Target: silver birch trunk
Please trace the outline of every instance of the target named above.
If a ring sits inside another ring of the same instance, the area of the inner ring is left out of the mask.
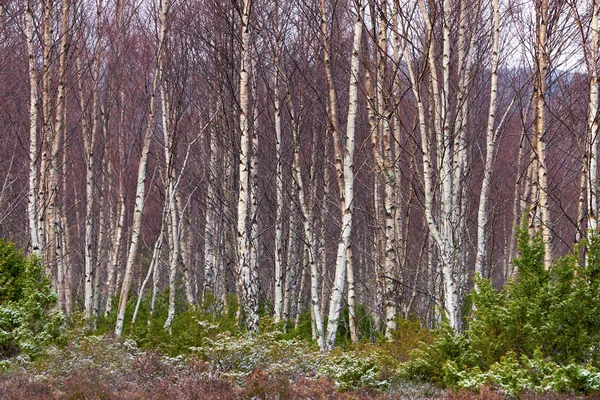
[[[169,296],[168,315],[163,327],[168,329],[171,334],[171,327],[174,319],[175,311],[176,282],[180,248],[180,224],[177,204],[173,154],[174,135],[169,132],[170,127],[169,120],[169,108],[168,94],[164,83],[161,87],[162,117],[162,123],[164,139],[165,167],[166,171],[165,176],[166,180],[165,185],[165,196],[166,200],[169,242],[171,246],[170,250],[169,281]]]
[[[61,213],[63,209],[58,191],[60,186],[59,177],[62,161],[59,157],[59,145],[63,137],[65,124],[66,112],[65,92],[66,90],[66,65],[69,35],[67,34],[69,26],[69,12],[70,4],[68,0],[64,0],[62,4],[61,19],[61,41],[59,58],[58,75],[59,79],[56,98],[56,103],[54,122],[51,135],[48,139],[51,149],[50,192],[50,197],[48,205],[48,221],[51,228],[51,232],[52,238],[50,242],[53,253],[53,262],[56,266],[56,272],[57,283],[56,287],[59,297],[61,307],[64,297],[64,275],[65,267],[62,246],[62,234]],[[63,145],[63,153],[67,147]]]
[[[298,128],[299,124],[296,119],[291,97],[288,91],[288,100],[292,124],[294,148],[294,157],[293,172],[298,192],[298,199],[300,204],[301,218],[303,222],[304,232],[306,238],[304,242],[306,247],[310,276],[310,280],[311,314],[314,321],[314,330],[317,342],[321,350],[325,349],[324,344],[323,319],[322,321],[321,304],[319,298],[319,277],[317,265],[316,242],[313,229],[313,217],[314,213],[313,208],[305,192],[300,165],[300,145],[298,137]],[[300,298],[302,293],[302,288],[299,295],[298,307],[301,306]],[[304,281],[304,274],[302,278]],[[297,315],[297,322],[299,317]]]
[[[347,276],[348,294],[348,298],[349,328],[352,343],[358,343],[358,337],[356,321],[356,294],[355,287],[354,270],[353,257],[352,246],[347,247],[347,268],[348,272]]]
[[[493,0],[493,34],[492,57],[491,71],[490,100],[486,136],[486,154],[484,168],[484,175],[481,188],[478,211],[477,238],[477,250],[475,266],[475,273],[483,277],[484,260],[487,250],[487,243],[486,228],[488,217],[487,204],[491,178],[494,149],[496,138],[494,128],[496,109],[498,74],[499,30],[499,13],[498,0]]]
[[[534,122],[537,139],[536,149],[538,165],[537,174],[538,186],[539,210],[541,219],[542,237],[545,243],[544,264],[544,269],[548,270],[552,262],[552,227],[551,223],[547,181],[546,144],[546,81],[548,69],[548,36],[547,32],[548,20],[548,9],[549,5],[548,0],[542,0],[540,9],[536,10],[537,15],[536,56],[537,75],[536,90],[536,118]]]
[[[306,277],[308,270],[306,267],[306,258],[304,257],[305,251],[305,246],[303,242],[300,247],[301,247],[299,254],[300,262],[299,261],[300,277],[300,282],[296,298],[296,313],[294,327],[296,329],[298,329],[302,312],[303,294],[306,282]]]
[[[600,81],[598,77],[597,66],[599,35],[598,27],[599,11],[598,1],[594,1],[591,25],[591,31],[592,39],[589,58],[590,94],[588,116],[588,143],[589,147],[588,154],[588,165],[587,169],[588,175],[587,189],[588,219],[588,229],[593,231],[597,230],[597,160],[598,146],[597,142],[598,132],[598,118]]]
[[[258,110],[256,98],[252,110],[253,108],[253,116],[250,127],[251,135],[250,178],[250,207],[249,211],[250,217],[250,229],[248,234],[250,247],[249,248],[249,263],[251,271],[251,276],[252,292],[258,298],[258,247],[259,249],[258,237],[258,162],[259,140],[257,124],[258,118]],[[258,92],[258,84],[256,60],[256,54],[251,54],[252,78],[251,89],[255,97]]]
[[[250,59],[249,36],[249,21],[251,6],[251,0],[244,0],[242,14],[241,39],[240,93],[240,121],[241,143],[239,157],[239,194],[237,212],[237,257],[239,268],[239,286],[242,290],[241,297],[241,306],[244,310],[246,319],[246,326],[249,332],[256,332],[258,328],[258,302],[257,295],[254,291],[254,286],[252,268],[250,264],[250,242],[248,224],[248,208],[250,200],[249,175],[249,151],[251,140],[248,117],[249,109],[249,75]]]
[[[94,289],[93,284],[94,261],[93,250],[93,246],[95,239],[93,234],[94,218],[94,211],[93,207],[94,203],[94,152],[98,128],[99,77],[101,44],[100,29],[102,14],[102,1],[99,1],[97,12],[97,35],[94,55],[92,76],[93,84],[92,107],[90,120],[92,120],[91,125],[85,116],[85,109],[86,101],[84,97],[83,71],[82,67],[81,56],[77,56],[78,72],[78,83],[80,107],[82,112],[82,127],[85,151],[86,171],[86,191],[85,224],[84,273],[84,315],[87,320],[92,323]]]
[[[279,55],[280,49],[279,44],[280,38],[279,34],[278,15],[279,12],[277,0],[275,2],[273,22],[275,29],[275,47],[274,62],[275,66],[274,85],[274,111],[276,142],[275,150],[277,159],[276,174],[275,178],[276,182],[276,201],[275,234],[275,271],[274,294],[274,319],[275,323],[279,322],[282,318],[283,314],[283,193],[283,177],[282,140],[281,112],[280,89],[279,85],[280,79]]]
[[[292,185],[292,194],[289,205],[290,213],[288,227],[287,252],[286,268],[283,296],[283,321],[287,324],[290,315],[290,311],[292,284],[292,280],[296,280],[296,264],[294,258],[293,243],[297,242],[297,238],[293,239],[292,235],[296,236],[296,233],[299,229],[296,213],[294,212],[295,208],[294,197],[295,199],[295,185]]]
[[[117,320],[115,330],[115,336],[121,336],[123,327],[127,300],[132,281],[134,265],[137,257],[137,253],[141,231],[142,216],[145,203],[145,181],[147,170],[148,155],[152,138],[151,130],[154,121],[156,101],[156,94],[158,86],[162,73],[162,57],[163,45],[166,33],[166,22],[168,6],[166,0],[162,5],[160,12],[160,31],[159,36],[156,72],[154,76],[147,120],[144,135],[142,151],[138,167],[135,204],[131,238],[119,301]]]
[[[156,276],[155,272],[154,272],[157,267],[161,254],[162,246],[164,239],[166,220],[165,212],[163,212],[161,228],[157,241],[155,242],[152,257],[148,271],[144,280],[142,284],[139,289],[138,296],[134,312],[132,318],[131,325],[133,326],[137,318],[138,311],[142,301],[145,288],[151,276]]]
[[[28,0],[26,4],[25,23],[26,21],[26,36],[28,55],[30,92],[29,109],[29,157],[28,170],[29,174],[28,199],[28,210],[29,230],[32,253],[41,257],[41,249],[38,226],[38,215],[40,211],[36,202],[36,195],[38,188],[38,174],[37,163],[38,153],[37,143],[38,93],[38,83],[36,67],[36,58],[34,44],[33,9],[32,11],[31,0]]]
[[[206,300],[207,292],[216,297],[215,286],[215,279],[217,278],[216,267],[214,258],[216,253],[215,248],[217,239],[215,234],[217,231],[216,222],[216,206],[215,185],[214,183],[217,178],[217,146],[216,127],[212,123],[209,129],[209,167],[207,173],[206,215],[204,241],[204,279],[203,294],[202,298]]]
[[[346,272],[347,250],[350,245],[350,237],[352,226],[352,220],[354,193],[354,156],[356,119],[358,110],[359,68],[363,20],[365,5],[362,0],[358,0],[355,22],[353,32],[353,48],[352,52],[349,94],[349,104],[343,164],[343,191],[340,195],[340,207],[343,212],[340,239],[338,245],[335,276],[329,305],[327,333],[325,347],[329,350],[333,350],[341,311],[344,286],[346,279]],[[334,142],[339,142],[339,137],[334,137]]]

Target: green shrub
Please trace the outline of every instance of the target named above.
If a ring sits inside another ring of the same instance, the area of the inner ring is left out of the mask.
[[[42,266],[36,257],[26,257],[12,243],[0,240],[0,357],[7,357],[13,356],[21,353],[28,356],[35,356],[42,352],[44,346],[58,340],[65,331],[66,325],[63,313],[56,309],[57,296],[52,289],[50,280],[44,275]]]
[[[376,346],[366,346],[358,350],[352,351],[345,351],[339,348],[335,350],[328,355],[319,369],[319,373],[332,379],[336,384],[340,390],[372,389],[383,390],[389,385],[389,381],[383,375],[383,365],[390,361],[385,359],[389,357]]]
[[[470,295],[473,309],[468,320],[468,327],[464,334],[459,334],[448,328],[443,328],[434,334],[433,342],[414,350],[403,371],[410,378],[417,378],[457,388],[475,389],[484,384],[494,385],[507,394],[515,395],[525,390],[587,393],[598,390],[597,369],[600,365],[600,267],[600,241],[593,231],[589,240],[581,244],[587,251],[586,255],[579,246],[571,255],[556,261],[548,271],[543,267],[544,245],[540,235],[530,238],[526,225],[518,230],[519,257],[513,261],[518,268],[518,275],[507,283],[501,291],[495,290],[489,280],[475,277],[476,289]]]

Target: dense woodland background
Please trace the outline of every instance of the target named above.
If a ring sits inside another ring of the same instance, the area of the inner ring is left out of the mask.
[[[314,336],[322,348],[333,348],[341,310],[348,306],[350,335],[356,340],[356,315],[372,317],[377,327],[391,335],[398,316],[413,314],[430,327],[446,318],[453,329],[462,330],[463,304],[477,271],[499,289],[517,272],[512,260],[516,252],[515,226],[524,218],[532,236],[539,232],[546,243],[545,265],[570,251],[596,224],[598,77],[598,5],[595,0],[473,1],[329,0],[132,0],[5,0],[0,7],[0,235],[41,256],[66,315],[82,309],[93,326],[96,316],[117,309],[116,334],[121,334],[128,296],[170,290],[170,303],[166,329],[174,321],[176,293],[192,304],[215,297],[217,307],[226,307],[234,293],[243,306],[239,314],[251,331],[257,328],[259,311],[296,325],[302,312],[310,309]]]

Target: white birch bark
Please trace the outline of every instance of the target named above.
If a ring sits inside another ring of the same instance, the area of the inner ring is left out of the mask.
[[[353,255],[352,246],[348,246],[346,255],[347,259],[347,268],[348,272],[347,276],[348,294],[348,300],[349,326],[350,336],[353,343],[358,343],[358,337],[356,321],[356,294],[355,285],[354,270]]]
[[[47,220],[50,228],[49,233],[52,255],[51,260],[52,264],[56,265],[56,289],[59,296],[59,305],[63,307],[64,295],[64,275],[65,267],[62,246],[62,220],[60,214],[63,210],[59,193],[60,183],[59,176],[62,159],[59,159],[59,148],[63,137],[66,114],[65,94],[66,90],[66,65],[69,37],[68,32],[70,13],[70,2],[66,0],[61,3],[61,36],[58,71],[58,84],[55,105],[53,127],[47,138],[51,156],[50,167],[50,180],[48,206],[47,211],[48,215]],[[63,142],[63,151],[67,151]]]
[[[93,298],[94,294],[93,279],[94,266],[93,247],[95,240],[93,233],[94,219],[94,163],[95,159],[94,152],[97,138],[98,124],[99,78],[101,43],[100,30],[100,26],[102,19],[102,0],[98,4],[97,14],[98,20],[96,44],[94,53],[92,77],[93,85],[91,120],[91,125],[85,114],[86,101],[84,97],[83,68],[80,54],[77,58],[79,99],[82,116],[82,126],[86,166],[86,190],[85,223],[84,272],[84,314],[86,319],[91,321],[93,306]]]
[[[280,39],[278,19],[279,8],[277,0],[274,2],[273,21],[275,29],[275,51],[274,58],[275,70],[274,79],[274,109],[275,129],[276,139],[275,148],[277,160],[275,181],[276,179],[276,196],[275,239],[275,272],[274,295],[274,319],[275,323],[279,322],[282,318],[283,310],[283,193],[283,171],[282,148],[281,106],[279,81],[280,83],[280,74],[279,59],[280,47],[279,43]]]
[[[245,311],[246,325],[249,332],[256,332],[258,328],[258,304],[257,293],[254,293],[254,286],[252,268],[250,264],[250,242],[248,224],[248,208],[250,200],[249,175],[249,150],[251,141],[248,117],[249,109],[249,75],[250,59],[249,36],[249,21],[251,6],[251,0],[244,0],[242,13],[241,42],[240,91],[240,120],[241,143],[239,157],[239,194],[237,212],[237,257],[239,268],[239,286],[242,290],[241,305]]]
[[[216,268],[214,257],[215,257],[216,237],[215,233],[217,232],[216,222],[216,206],[215,185],[214,183],[217,178],[217,141],[215,124],[211,124],[209,128],[209,167],[207,173],[206,213],[204,243],[204,279],[203,294],[202,298],[206,299],[207,293],[211,293],[216,296],[215,288]]]
[[[283,302],[282,311],[283,321],[287,324],[290,315],[290,311],[292,284],[292,280],[295,280],[296,272],[296,264],[294,258],[293,244],[297,242],[296,232],[299,230],[299,224],[297,220],[297,215],[295,211],[295,205],[294,201],[296,194],[295,185],[292,183],[292,196],[290,196],[289,204],[290,214],[288,224],[288,232],[286,256],[287,254],[285,277],[283,295]]]
[[[588,63],[589,67],[590,87],[590,96],[588,110],[588,160],[587,174],[588,172],[587,187],[588,221],[588,229],[595,231],[597,228],[597,169],[598,147],[597,141],[598,133],[598,120],[599,98],[600,81],[597,70],[599,37],[598,25],[599,13],[599,7],[597,1],[594,0],[591,27],[591,33],[592,37]]]
[[[548,9],[549,5],[548,0],[541,0],[541,6],[536,10],[537,18],[536,53],[537,80],[536,78],[536,97],[535,101],[536,115],[534,122],[537,141],[536,148],[538,167],[537,172],[539,207],[541,222],[542,237],[545,243],[544,264],[544,269],[549,269],[552,262],[552,229],[548,196],[546,151],[546,81],[548,70],[548,36],[547,32],[548,24]]]
[[[494,126],[496,110],[497,94],[498,72],[499,32],[499,13],[498,0],[493,0],[493,33],[492,56],[491,72],[490,99],[486,136],[486,154],[484,166],[484,175],[481,188],[478,211],[477,240],[477,250],[475,266],[475,273],[483,277],[484,261],[487,249],[487,244],[486,227],[488,219],[487,203],[492,171],[492,167],[496,137],[495,136]]]
[[[137,315],[142,301],[145,288],[151,276],[156,276],[155,271],[157,267],[161,255],[162,245],[166,228],[166,207],[162,217],[161,228],[157,241],[155,242],[152,257],[149,268],[147,272],[146,276],[141,286],[140,286],[137,300],[131,323],[132,327],[134,325],[137,318]]]
[[[433,169],[429,147],[425,111],[425,107],[422,100],[419,88],[420,83],[415,74],[407,51],[405,48],[405,56],[411,87],[417,106],[423,167],[423,178],[425,201],[424,207],[426,222],[431,236],[439,250],[440,261],[446,273],[444,278],[449,279],[449,269],[451,266],[451,255],[448,251],[447,242],[443,240],[433,217]],[[456,321],[454,317],[454,313],[448,311],[456,309],[451,296],[444,296],[444,307],[449,317],[451,326],[455,327]]]
[[[327,333],[325,348],[331,351],[334,346],[342,305],[343,290],[346,279],[346,272],[347,250],[350,245],[350,236],[351,232],[354,194],[354,156],[356,119],[358,110],[359,67],[363,21],[365,2],[359,0],[357,5],[355,22],[353,32],[353,48],[352,52],[349,94],[349,104],[343,164],[343,191],[340,195],[340,203],[343,214],[340,238],[338,245],[335,276],[329,305]],[[335,142],[340,137],[333,137]]]
[[[377,11],[380,15],[377,34],[378,48],[375,56],[378,60],[374,86],[376,92],[376,96],[371,95],[372,103],[370,107],[371,135],[373,155],[382,178],[384,187],[383,209],[384,213],[382,234],[384,238],[384,267],[381,276],[385,306],[386,322],[385,334],[389,340],[396,327],[395,317],[397,312],[393,282],[397,259],[395,225],[396,220],[395,181],[395,175],[393,170],[394,158],[392,150],[390,118],[392,113],[389,104],[389,98],[386,94],[384,85],[388,74],[387,70],[388,54],[388,27],[387,0],[380,0]]]
[[[50,90],[52,86],[52,53],[54,30],[54,17],[53,12],[54,4],[53,0],[49,0],[43,5],[42,30],[42,54],[43,58],[42,73],[42,113],[41,117],[42,127],[42,145],[40,179],[39,179],[37,204],[40,209],[46,212],[38,212],[38,235],[44,254],[43,258],[45,261],[45,272],[47,276],[52,277],[52,267],[54,263],[53,256],[54,254],[52,232],[49,228],[49,223],[48,218],[53,212],[52,201],[50,193],[50,184],[48,176],[52,168],[51,164],[52,158],[52,146],[54,139],[52,134],[51,119]]]
[[[294,156],[293,173],[298,193],[298,200],[300,204],[301,216],[303,223],[305,238],[304,242],[307,253],[307,261],[309,266],[310,280],[311,314],[314,321],[313,327],[318,344],[321,350],[324,350],[324,340],[323,323],[321,309],[321,304],[319,298],[319,284],[318,280],[319,276],[317,266],[316,242],[313,229],[313,216],[314,214],[312,205],[306,194],[304,187],[300,165],[300,145],[298,137],[298,129],[299,124],[296,118],[292,102],[291,95],[288,90],[288,101],[292,124],[294,148]],[[302,288],[299,295],[298,308],[301,304],[300,300],[302,292]],[[302,279],[304,280],[304,274]]]
[[[325,130],[324,146],[323,169],[323,194],[320,219],[320,257],[321,279],[321,308],[323,320],[326,318],[326,310],[327,292],[329,284],[328,278],[327,257],[327,226],[326,222],[328,211],[328,207],[330,188],[330,169],[328,161],[329,160],[330,144],[331,139],[329,130]]]
[[[133,275],[134,264],[136,260],[141,231],[142,216],[145,203],[145,180],[147,171],[146,169],[151,141],[152,141],[151,129],[154,121],[156,101],[156,94],[162,73],[162,58],[163,46],[166,33],[166,21],[168,9],[167,1],[166,0],[161,4],[160,17],[160,29],[158,46],[157,51],[157,63],[153,81],[146,126],[143,138],[144,138],[140,160],[138,167],[135,204],[131,238],[119,301],[117,320],[115,330],[115,336],[121,336],[123,327],[127,300]]]
[[[37,167],[38,151],[37,142],[38,94],[38,83],[36,67],[36,57],[34,45],[33,11],[32,9],[31,0],[27,0],[25,17],[26,27],[26,36],[28,55],[30,89],[29,112],[29,157],[28,170],[29,174],[28,199],[28,210],[29,230],[32,253],[41,257],[41,248],[38,227],[38,206],[36,202],[36,195],[38,188],[38,171]]]
[[[196,301],[198,291],[197,282],[196,269],[193,263],[192,250],[192,245],[190,235],[190,229],[192,213],[192,210],[187,208],[190,206],[189,199],[184,203],[181,191],[177,189],[180,185],[176,184],[176,203],[178,207],[179,221],[180,250],[183,267],[186,299],[189,305],[194,305]],[[183,167],[179,174],[180,178],[183,174],[184,170]]]
[[[169,296],[168,315],[163,327],[167,329],[171,332],[171,327],[174,319],[175,313],[176,282],[180,249],[180,234],[179,230],[180,224],[177,204],[173,154],[174,135],[170,132],[169,113],[169,107],[168,94],[164,83],[161,87],[162,117],[162,123],[164,139],[165,167],[166,171],[165,176],[165,196],[166,200],[169,242],[171,246],[170,250],[169,279]]]
[[[251,90],[255,97],[253,107],[253,116],[250,124],[251,138],[250,175],[250,207],[249,212],[250,216],[249,243],[249,261],[251,272],[252,293],[258,297],[258,236],[258,159],[259,143],[258,128],[257,124],[258,120],[258,110],[256,98],[258,91],[258,85],[256,59],[256,54],[251,54],[252,77]]]

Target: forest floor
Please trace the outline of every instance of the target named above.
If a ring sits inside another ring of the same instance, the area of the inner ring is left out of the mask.
[[[478,394],[464,390],[459,392],[440,389],[432,386],[409,383],[390,385],[384,392],[367,390],[340,392],[333,381],[323,378],[295,376],[274,375],[263,369],[257,369],[249,375],[234,379],[230,376],[216,374],[209,364],[199,361],[165,357],[157,353],[145,352],[132,356],[126,356],[120,360],[112,354],[96,354],[96,360],[90,359],[88,354],[69,354],[67,358],[51,357],[42,362],[26,363],[0,375],[0,400],[94,399],[111,400],[163,399],[174,400],[200,399],[213,400],[262,399],[303,399],[361,400],[372,399],[447,399],[452,400],[475,399],[487,399],[491,400],[507,398],[504,394],[491,388],[483,387]],[[526,399],[583,399],[583,396],[527,393],[520,397]],[[83,364],[80,359],[87,359]]]
[[[161,371],[161,367],[152,358],[134,361],[138,366],[129,373],[118,377],[105,375],[94,369],[77,371],[66,377],[37,376],[21,371],[0,375],[0,399],[5,400],[95,399],[110,400],[164,399],[173,400],[185,399],[220,400],[257,399],[305,400],[312,399],[351,400],[382,399],[440,399],[457,400],[480,399],[494,400],[508,398],[500,392],[487,388],[482,388],[479,393],[464,391],[457,392],[448,390],[419,393],[361,391],[339,392],[331,381],[322,378],[318,379],[300,378],[293,380],[281,377],[273,377],[258,369],[239,384],[223,377],[209,377],[199,363],[186,371]],[[543,395],[532,393],[520,396],[524,399],[585,399],[581,396],[548,393]],[[590,399],[600,397],[584,397]]]

